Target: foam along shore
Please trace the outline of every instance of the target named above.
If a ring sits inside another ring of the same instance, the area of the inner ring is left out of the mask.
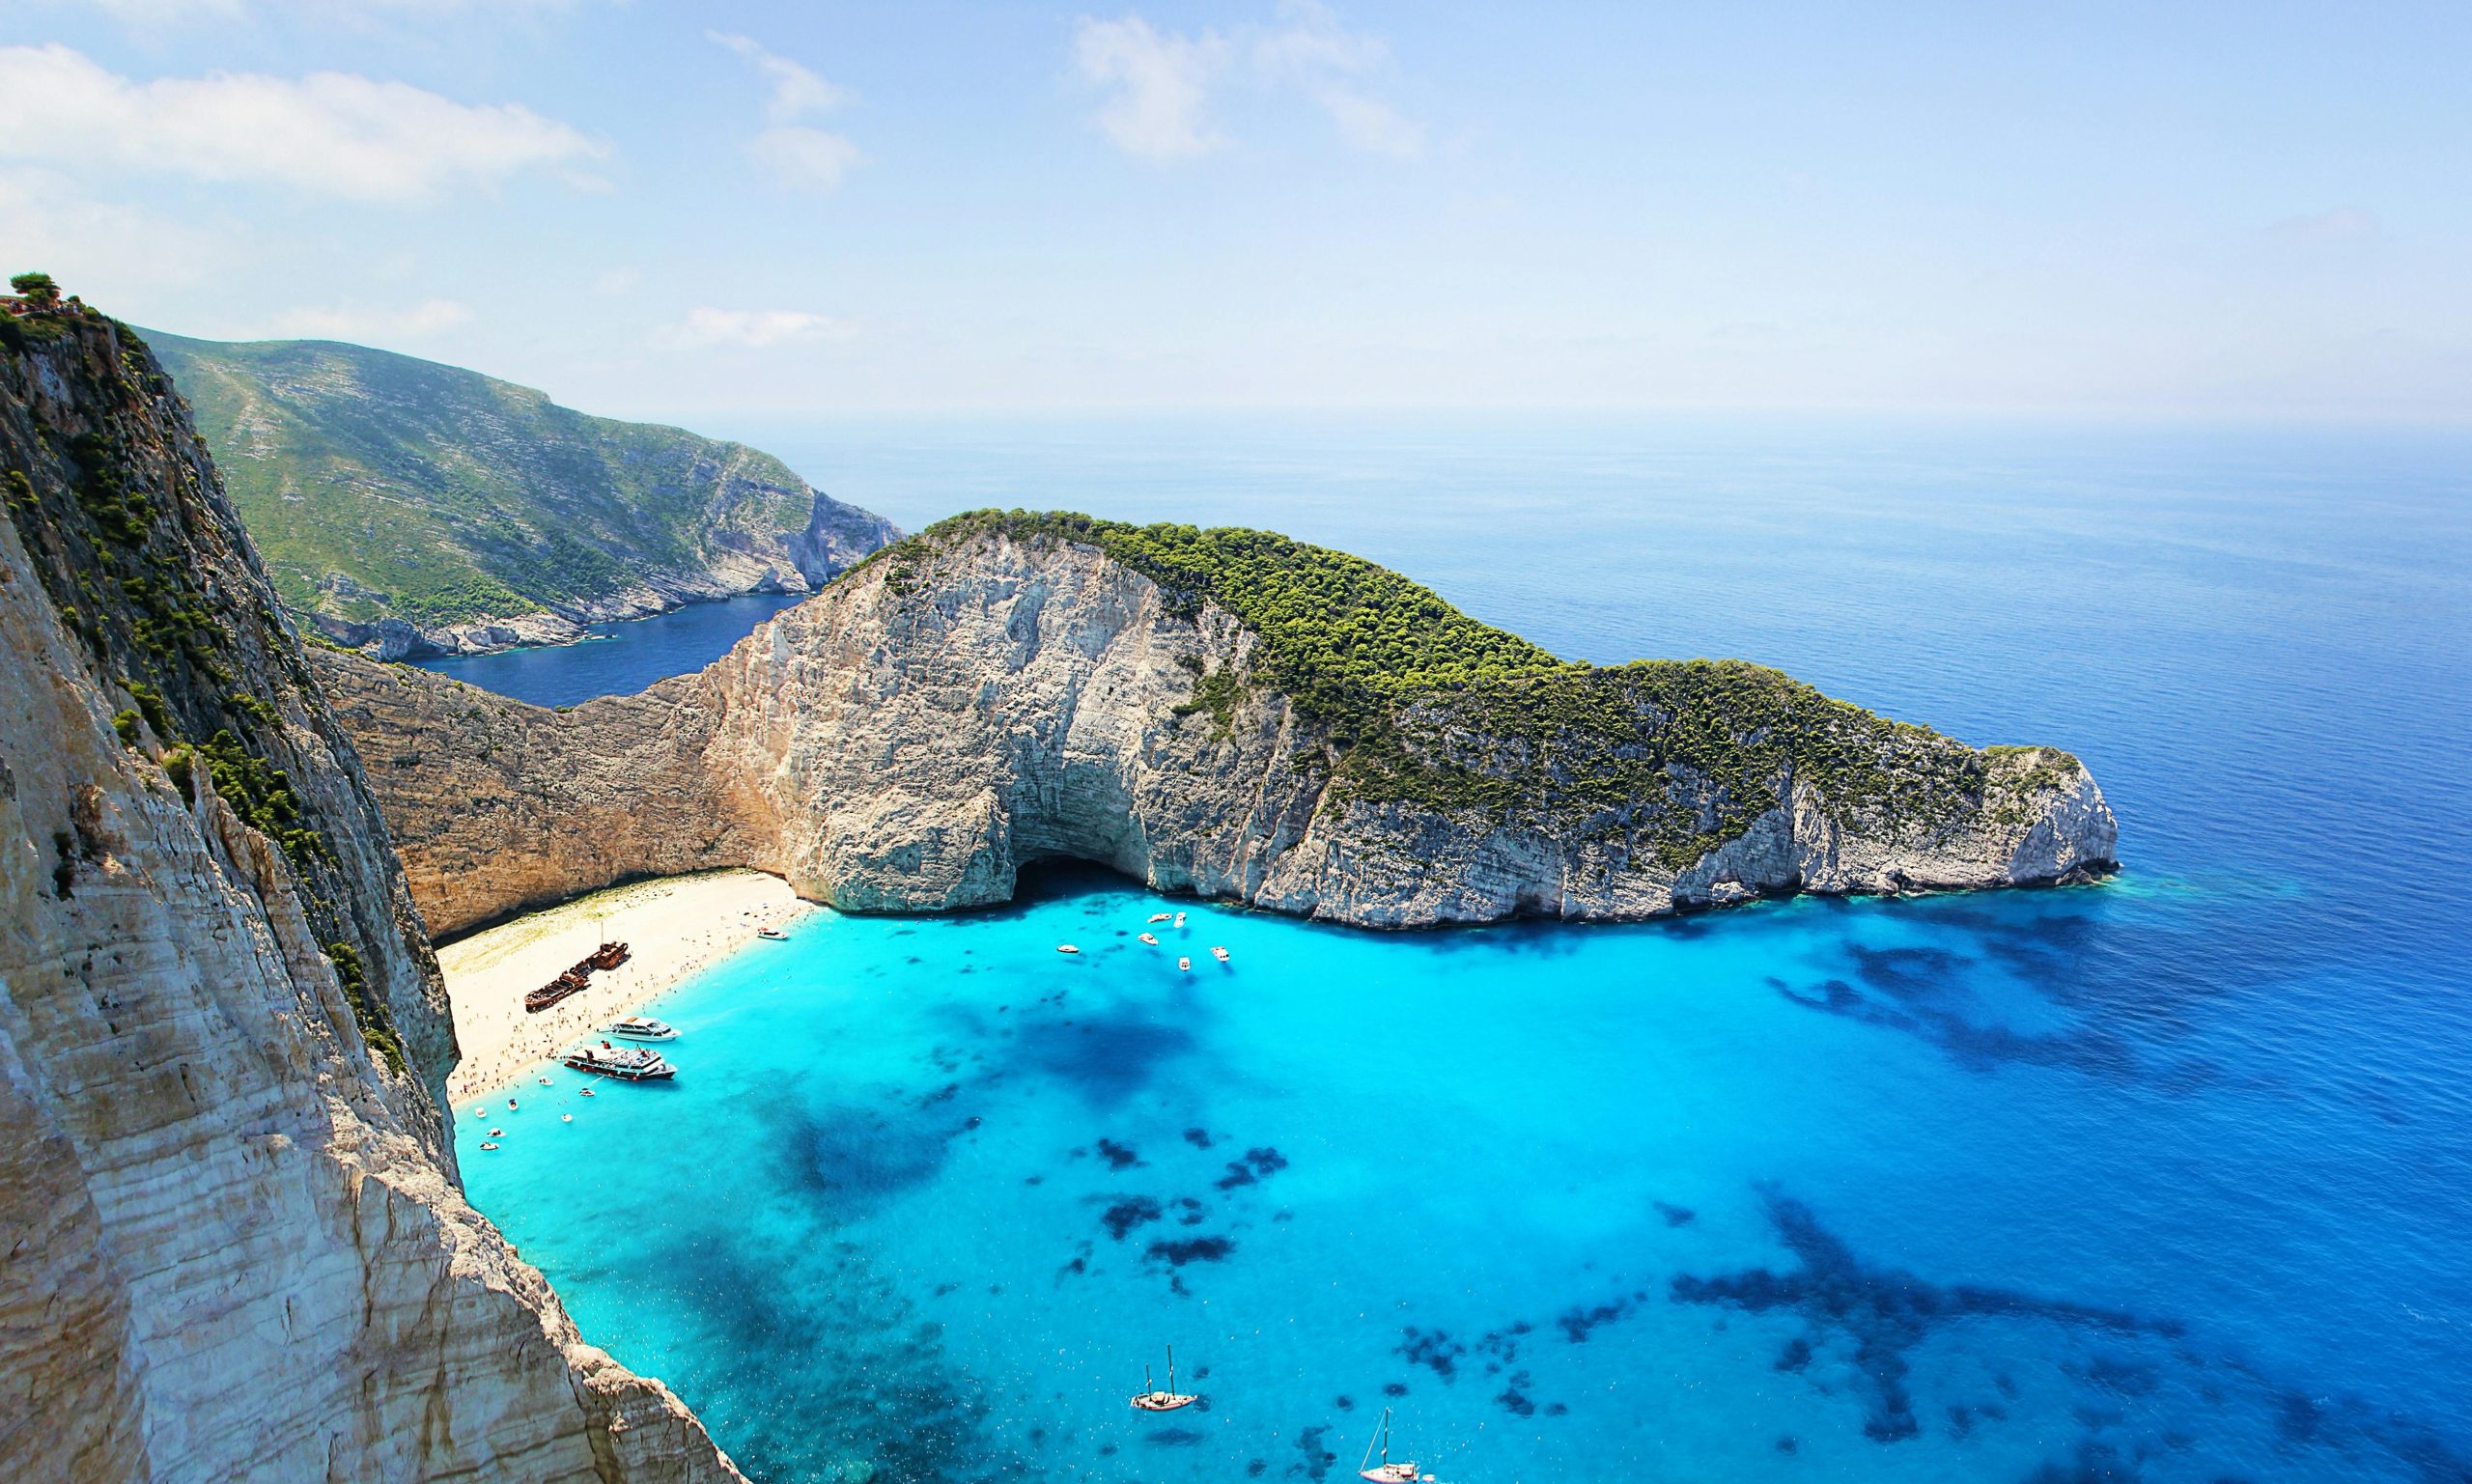
[[[783,927],[808,909],[779,879],[749,870],[728,870],[633,882],[595,893],[492,927],[438,949],[462,1058],[448,1079],[449,1096],[457,1101],[502,1086],[526,1070],[754,941],[759,929]],[[632,957],[616,969],[592,973],[588,988],[540,1014],[526,1013],[522,998],[593,951],[604,940],[625,941]]]

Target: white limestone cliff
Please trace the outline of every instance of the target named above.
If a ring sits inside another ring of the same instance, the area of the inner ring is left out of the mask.
[[[179,403],[146,350],[112,322],[74,309],[0,324],[0,1479],[78,1481],[392,1480],[730,1481],[740,1476],[675,1395],[584,1342],[544,1280],[462,1196],[440,1100],[454,1041],[434,959],[349,742],[317,690]]]

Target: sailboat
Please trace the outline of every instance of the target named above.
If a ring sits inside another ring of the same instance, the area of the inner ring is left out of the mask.
[[[1360,1477],[1374,1484],[1432,1484],[1433,1474],[1419,1474],[1414,1462],[1391,1462],[1388,1456],[1390,1433],[1391,1410],[1385,1407],[1375,1439],[1369,1442],[1359,1470]],[[1377,1450],[1381,1461],[1375,1461]]]
[[[1200,1399],[1197,1394],[1181,1394],[1174,1391],[1175,1379],[1172,1347],[1167,1347],[1168,1382],[1166,1389],[1156,1389],[1152,1383],[1149,1368],[1145,1365],[1145,1386],[1143,1391],[1133,1396],[1129,1403],[1134,1409],[1153,1413],[1166,1413],[1187,1407]]]

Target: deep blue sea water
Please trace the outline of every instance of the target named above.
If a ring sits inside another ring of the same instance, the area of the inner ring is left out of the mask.
[[[2086,758],[2122,819],[2123,874],[2099,887],[1889,903],[1789,903],[1624,930],[1521,927],[1392,938],[1324,929],[1060,873],[1011,910],[938,921],[808,916],[790,944],[759,946],[664,999],[682,1079],[581,1100],[564,1072],[508,1119],[458,1119],[472,1196],[554,1280],[588,1334],[680,1390],[750,1470],[767,1479],[1347,1479],[1384,1404],[1419,1458],[1457,1484],[1607,1473],[1646,1480],[2463,1480],[2472,1474],[2472,934],[2456,869],[2472,817],[2472,439],[2391,432],[1694,427],[1478,421],[856,428],[761,437],[838,493],[910,524],[990,502],[1274,526],[1398,566],[1475,613],[1576,658],[1739,654],[1975,742],[2052,741]],[[1209,1408],[1144,1419],[1122,1404],[1168,1342]],[[1132,939],[1154,910],[1194,914],[1163,953]]]
[[[686,606],[656,618],[593,626],[590,637],[566,646],[518,649],[478,656],[435,658],[418,661],[421,666],[478,686],[544,706],[573,705],[598,696],[634,693],[661,679],[698,669],[716,659],[763,621],[800,601],[802,595],[746,595]]]

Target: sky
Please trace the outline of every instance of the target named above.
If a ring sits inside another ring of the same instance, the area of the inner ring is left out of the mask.
[[[337,337],[477,368],[599,413],[688,422],[924,412],[1461,408],[2472,422],[2472,5],[2398,0],[2090,3],[1467,3],[1432,0],[1105,5],[556,0],[0,0],[0,268],[37,268],[134,323],[212,338]]]

